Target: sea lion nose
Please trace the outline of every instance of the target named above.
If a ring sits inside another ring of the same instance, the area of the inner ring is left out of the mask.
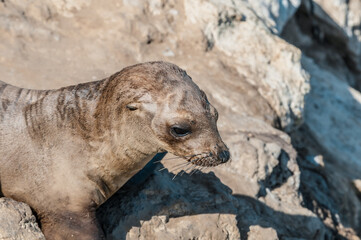
[[[230,152],[226,150],[224,150],[218,153],[218,159],[223,163],[227,162],[230,158]]]

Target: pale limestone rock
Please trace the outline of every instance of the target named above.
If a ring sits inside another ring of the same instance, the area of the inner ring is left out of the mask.
[[[0,198],[0,239],[13,240],[46,240],[42,233],[37,224],[36,219],[32,213],[30,207],[23,203],[17,202],[11,199],[7,198]]]
[[[353,182],[354,185],[356,189],[358,194],[361,195],[361,179],[355,179]]]
[[[284,26],[287,22],[294,14],[297,10],[301,3],[301,0],[282,1],[266,0],[261,1],[248,1],[253,10],[254,10],[255,14],[263,20],[267,27],[271,29],[274,33],[278,34],[282,32]]]
[[[73,17],[75,12],[78,11],[87,6],[92,2],[88,0],[78,0],[74,1],[70,0],[55,0],[51,1],[55,6],[57,9],[57,13],[58,13],[66,17]]]
[[[232,153],[232,161],[226,165],[194,174],[179,172],[174,165],[183,161],[162,161],[168,170],[144,173],[149,177],[142,185],[125,187],[99,210],[100,219],[109,239],[172,239],[177,238],[224,239],[238,239],[265,233],[284,239],[330,239],[342,236],[350,239],[360,233],[361,205],[350,176],[359,176],[359,110],[361,96],[357,84],[357,74],[351,74],[343,60],[345,56],[357,68],[358,51],[356,39],[359,35],[359,0],[349,0],[349,13],[345,13],[341,0],[339,8],[328,7],[338,1],[319,1],[314,9],[312,23],[322,30],[317,36],[305,32],[295,22],[300,15],[311,11],[310,1],[268,1],[175,0],[71,1],[24,0],[0,1],[0,79],[16,85],[33,88],[52,88],[104,78],[126,66],[144,61],[163,60],[174,62],[186,70],[207,94],[220,113],[219,128]],[[307,139],[315,141],[299,149],[298,164],[290,136],[272,127],[277,126],[290,132],[294,141],[296,128],[301,125],[310,129],[305,132]],[[338,43],[337,49],[324,47],[325,39]],[[348,25],[342,22],[342,16],[347,16]],[[313,103],[320,104],[317,110],[311,108]],[[314,62],[301,55],[313,56]],[[316,165],[305,159],[309,155]],[[313,149],[304,156],[304,149]],[[288,42],[277,37],[280,33]],[[313,27],[306,24],[307,31]],[[155,164],[157,171],[162,167]]]
[[[277,232],[274,229],[270,228],[263,228],[257,225],[256,226],[252,226],[250,227],[250,231],[248,234],[248,240],[278,240]]]
[[[227,64],[234,65],[236,69],[241,76],[247,76],[247,81],[256,88],[261,95],[272,107],[280,118],[280,122],[282,127],[289,130],[297,126],[302,122],[303,100],[304,95],[309,91],[308,77],[302,69],[300,63],[301,54],[299,50],[291,46],[277,37],[271,34],[266,26],[260,23],[257,17],[253,12],[249,10],[249,6],[245,2],[223,1],[213,5],[206,2],[196,1],[185,1],[185,5],[194,10],[187,12],[187,19],[191,22],[198,22],[200,26],[204,25],[203,30],[207,40],[208,48],[215,48],[223,53],[227,56]],[[203,19],[203,15],[209,18]]]
[[[155,216],[147,221],[142,221],[140,227],[132,227],[127,235],[128,240],[137,239],[185,239],[183,240],[192,239],[209,240],[213,239],[215,240],[240,239],[240,234],[237,226],[237,222],[234,215],[230,214],[200,214],[198,215],[181,217],[168,219],[164,216]],[[116,233],[114,234],[114,239],[116,239]]]
[[[315,0],[315,4],[316,3],[339,25],[344,28],[347,33],[350,37],[355,36],[360,40],[361,38],[361,33],[359,27],[361,23],[361,1],[359,0]]]
[[[335,75],[343,81],[347,82],[352,86],[359,90],[361,89],[361,44],[359,34],[360,24],[355,21],[348,21],[348,15],[353,15],[360,23],[361,19],[361,13],[360,8],[350,8],[351,6],[361,5],[361,0],[349,1],[340,1],[336,0],[326,1],[313,1],[303,0],[299,9],[291,20],[285,26],[281,35],[288,41],[298,47],[309,57],[313,58],[318,65]]]
[[[110,239],[132,239],[141,236],[140,240],[147,237],[158,239],[190,239],[194,238],[207,239],[228,239],[239,239],[239,235],[247,236],[250,231],[250,226],[259,224],[262,228],[273,228],[284,237],[299,237],[310,238],[318,234],[322,238],[328,234],[321,221],[310,211],[304,208],[298,195],[299,179],[299,171],[295,158],[295,152],[290,143],[289,137],[285,134],[256,119],[242,119],[221,130],[225,140],[231,149],[232,161],[226,165],[196,173],[187,167],[180,168],[178,164],[184,164],[184,160],[176,159],[172,156],[167,156],[161,162],[162,166],[157,166],[152,176],[137,188],[132,188],[132,184],[123,189],[127,194],[121,191],[99,210],[99,216]],[[259,214],[263,220],[258,222]],[[297,229],[300,231],[291,231],[287,229]],[[159,171],[163,166],[167,169]],[[287,225],[287,228],[281,227]]]

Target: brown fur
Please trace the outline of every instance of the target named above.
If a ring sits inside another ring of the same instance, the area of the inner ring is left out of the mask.
[[[219,136],[216,125],[217,112],[209,103],[205,95],[184,71],[172,64],[163,62],[151,62],[128,67],[104,80],[76,85],[55,90],[39,91],[19,88],[0,82],[0,178],[3,195],[27,203],[38,213],[45,236],[49,239],[100,239],[104,237],[95,218],[95,209],[107,199],[138,171],[158,152],[167,151],[182,157],[194,164],[202,166],[214,166],[229,160],[229,152]],[[183,137],[171,133],[171,129],[178,124],[185,124],[191,129],[191,133]]]

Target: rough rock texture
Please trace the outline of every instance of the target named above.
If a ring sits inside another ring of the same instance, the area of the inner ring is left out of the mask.
[[[226,65],[234,66],[240,76],[245,77],[250,84],[255,87],[261,96],[268,102],[279,118],[279,122],[282,128],[289,129],[298,126],[302,120],[303,100],[303,96],[309,91],[309,85],[307,77],[301,68],[300,63],[301,53],[295,48],[274,35],[272,35],[267,27],[259,22],[257,15],[244,2],[236,1],[216,1],[212,4],[205,1],[200,1],[197,5],[194,1],[189,2],[185,2],[187,18],[191,23],[196,24],[203,29],[207,43],[207,50],[214,48],[227,57],[224,61]],[[187,11],[187,5],[191,5],[188,8],[193,10]],[[205,15],[208,19],[201,19]]]
[[[140,186],[127,185],[105,204],[100,210],[100,218],[103,223],[109,239],[146,239],[150,236],[155,239],[173,239],[177,238],[186,239],[244,239],[250,234],[259,234],[250,232],[253,226],[259,225],[263,228],[272,228],[281,238],[302,238],[311,239],[315,237],[323,239],[332,235],[330,230],[310,211],[301,206],[301,201],[298,191],[300,173],[295,158],[295,153],[286,134],[276,130],[264,123],[253,119],[240,120],[237,132],[226,134],[224,139],[229,145],[233,159],[230,163],[224,166],[195,173],[187,166],[181,168],[184,164],[184,160],[166,156],[156,168],[153,175]]]
[[[9,240],[13,239],[20,240],[46,240],[39,228],[35,218],[29,206],[23,203],[17,202],[11,199],[5,198],[0,198],[0,239]]]
[[[299,47],[305,54],[301,62],[303,67],[310,75],[311,92],[305,97],[305,122],[301,130],[293,134],[294,144],[299,150],[300,162],[300,169],[305,168],[301,176],[301,191],[306,199],[305,204],[322,218],[330,216],[331,221],[325,221],[329,225],[351,227],[361,235],[361,212],[360,195],[355,187],[361,172],[361,136],[361,96],[360,92],[361,68],[360,39],[357,24],[353,21],[348,21],[347,17],[361,20],[360,8],[352,8],[350,7],[361,3],[361,1],[333,1],[318,1],[314,2],[304,1],[295,15],[286,25],[281,35],[289,42]],[[322,164],[317,163],[318,156],[323,156]],[[334,7],[336,3],[341,5]],[[345,22],[340,21],[343,17]]]
[[[18,86],[34,88],[52,88],[104,78],[126,66],[140,62],[154,60],[164,60],[173,62],[184,68],[193,79],[207,94],[220,113],[219,126],[221,134],[231,150],[232,161],[224,166],[193,172],[191,167],[184,165],[184,161],[167,155],[160,163],[150,165],[137,177],[143,181],[131,181],[99,209],[98,216],[109,239],[357,239],[361,234],[361,151],[361,45],[360,40],[361,0],[338,1],[306,0],[276,1],[186,0],[126,0],[120,1],[50,0],[1,0],[0,5],[0,79]],[[16,239],[14,235],[8,239]]]
[[[281,33],[285,25],[288,21],[294,14],[297,10],[301,3],[301,0],[280,1],[266,0],[261,1],[248,1],[255,14],[263,20],[265,25],[269,28],[276,34]]]
[[[250,231],[248,234],[248,240],[268,239],[271,240],[277,240],[279,239],[275,230],[271,228],[263,228],[259,226],[252,226],[250,227]]]
[[[318,65],[332,74],[359,90],[361,89],[361,27],[361,0],[347,1],[313,1],[303,0],[299,9],[291,20],[285,26],[281,35],[288,41],[298,47],[309,57],[313,58]]]

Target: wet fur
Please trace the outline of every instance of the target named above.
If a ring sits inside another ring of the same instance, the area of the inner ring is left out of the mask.
[[[146,164],[157,152],[168,151],[178,156],[194,156],[186,160],[202,166],[214,166],[221,163],[217,157],[217,151],[227,149],[219,136],[216,125],[217,117],[216,111],[209,103],[204,94],[184,71],[172,64],[163,62],[151,62],[128,67],[104,80],[76,85],[54,90],[32,90],[19,88],[0,81],[0,175],[1,189],[4,195],[29,204],[36,212],[41,222],[43,231],[47,239],[100,239],[105,238],[95,218],[95,209],[107,199]],[[169,134],[169,126],[176,121],[190,121],[194,130],[192,135],[178,140]],[[136,109],[130,110],[129,105]]]

